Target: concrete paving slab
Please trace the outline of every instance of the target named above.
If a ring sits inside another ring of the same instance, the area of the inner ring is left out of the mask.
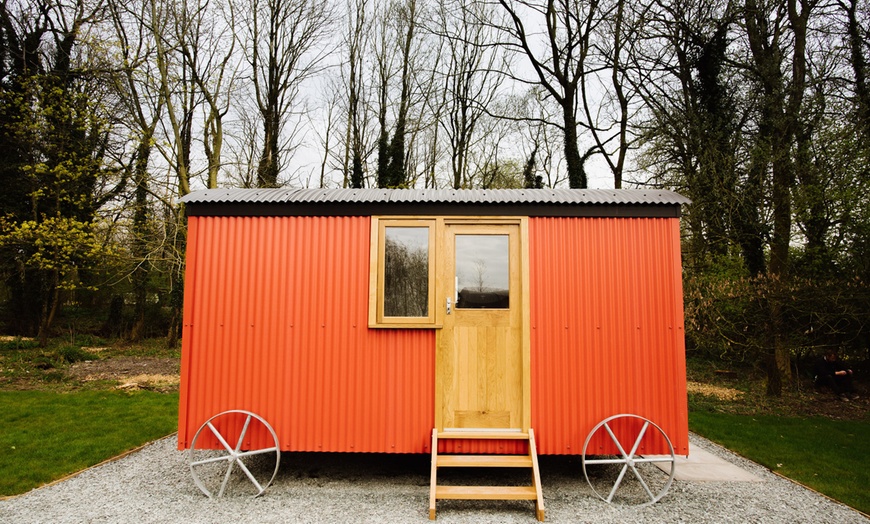
[[[676,456],[674,480],[680,480],[704,482],[761,482],[763,479],[721,458],[716,456],[701,448],[689,443],[689,457]],[[670,468],[666,463],[656,463],[657,467],[668,473]]]

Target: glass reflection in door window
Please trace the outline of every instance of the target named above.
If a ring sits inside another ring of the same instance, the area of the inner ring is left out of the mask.
[[[384,245],[384,317],[428,317],[429,291],[429,227],[386,227]]]
[[[457,308],[478,309],[504,309],[509,307],[509,235],[455,235],[455,299]]]

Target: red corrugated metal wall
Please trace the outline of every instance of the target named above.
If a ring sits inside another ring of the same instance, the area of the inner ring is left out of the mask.
[[[580,454],[588,432],[602,419],[620,413],[632,413],[648,418],[661,427],[671,439],[678,454],[687,454],[688,434],[683,313],[678,219],[632,218],[539,218],[530,220],[530,240],[532,422],[541,454]],[[594,451],[605,452],[603,438],[589,445]]]
[[[368,217],[189,217],[189,222],[179,430],[179,448],[187,448],[198,427],[214,414],[229,409],[247,409],[262,416],[273,425],[285,451],[427,452],[434,418],[434,332],[430,330],[370,330],[367,326],[370,221]]]
[[[245,409],[260,414],[275,427],[285,451],[427,452],[434,420],[435,331],[367,328],[370,221],[368,217],[189,217],[179,431],[179,448],[188,448],[197,428],[212,415],[228,409]],[[687,453],[687,418],[678,219],[619,218],[535,218],[529,226],[532,381],[532,421],[541,454],[580,454],[585,437],[595,424],[609,415],[626,412],[646,416],[664,428],[680,454]],[[466,452],[500,452],[504,442],[481,448],[482,443],[470,443]]]

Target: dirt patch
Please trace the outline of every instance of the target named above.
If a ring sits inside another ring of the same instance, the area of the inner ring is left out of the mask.
[[[139,357],[115,357],[108,359],[80,362],[71,365],[67,372],[70,377],[82,381],[106,380],[120,382],[118,388],[129,390],[140,389],[165,390],[177,388],[179,383],[179,360],[171,358]]]
[[[0,342],[8,342],[20,340],[21,341],[31,341],[35,339],[29,337],[7,336],[0,336]]]
[[[137,375],[123,381],[116,389],[125,390],[137,390],[141,389],[154,390],[166,390],[175,389],[179,386],[180,380],[179,375],[153,375],[144,374],[142,375]]]
[[[82,350],[85,351],[92,353],[100,353],[112,349],[109,347],[82,347]]]
[[[689,393],[699,394],[714,397],[720,400],[737,400],[743,394],[736,389],[689,381],[687,384],[687,389]]]

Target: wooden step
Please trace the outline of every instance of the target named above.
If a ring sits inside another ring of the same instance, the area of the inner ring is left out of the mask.
[[[433,428],[431,447],[431,470],[429,512],[430,521],[436,519],[436,502],[440,499],[502,500],[535,500],[535,515],[540,522],[545,520],[545,511],[533,429],[526,432],[471,431],[453,431],[439,432]],[[439,467],[517,467],[530,468],[532,473],[532,486],[438,486],[437,481],[437,472]],[[528,455],[478,455],[460,454],[438,455],[438,439],[481,439],[494,440],[511,439],[528,441]]]
[[[487,500],[534,500],[538,497],[534,486],[442,486],[436,486],[436,499]]]
[[[518,467],[531,468],[533,465],[531,457],[527,455],[437,455],[437,467]]]
[[[483,439],[500,440],[528,440],[530,435],[526,432],[504,431],[506,432],[486,431],[446,431],[437,433],[438,439],[474,439],[479,440]]]

